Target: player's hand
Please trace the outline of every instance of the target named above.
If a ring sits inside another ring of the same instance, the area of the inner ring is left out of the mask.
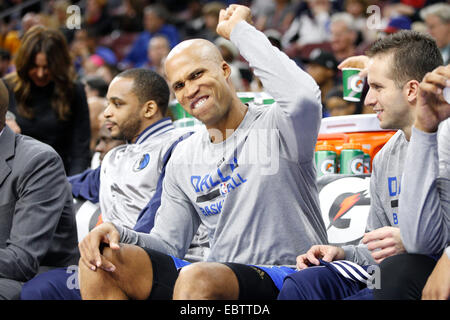
[[[251,12],[249,8],[245,6],[232,4],[226,9],[222,9],[219,14],[219,21],[216,30],[218,34],[226,39],[230,40],[230,35],[236,24],[242,21],[246,21],[251,24]]]
[[[327,262],[330,262],[334,260],[341,260],[345,258],[345,253],[343,249],[338,247],[327,245],[314,245],[304,254],[297,257],[296,262],[297,269],[302,270],[309,267],[310,265],[314,265],[318,266],[320,263],[319,258]]]
[[[433,271],[429,277],[424,288],[422,292],[422,300],[448,300],[450,297],[450,260],[445,252],[444,253],[436,265]]]
[[[375,230],[365,234],[362,240],[363,243],[367,245],[368,250],[370,250],[372,256],[376,263],[379,263],[386,258],[397,254],[406,252],[402,242],[399,228],[386,226]]]
[[[338,66],[338,69],[342,70],[344,68],[356,68],[361,69],[359,75],[362,79],[363,78],[367,76],[368,69],[370,62],[370,58],[364,55],[360,55],[358,56],[354,56],[347,58],[341,62]]]
[[[450,91],[450,65],[445,66],[440,66],[431,72],[426,74],[419,86],[419,90],[416,111],[416,119],[414,125],[417,128],[425,132],[436,132],[440,122],[446,119],[450,116],[450,104],[444,100],[443,93],[444,88],[448,86]]]
[[[79,244],[79,248],[82,262],[89,268],[94,271],[98,268],[111,272],[115,271],[115,266],[100,253],[99,247],[101,243],[109,244],[109,247],[113,250],[119,250],[120,248],[119,243],[120,237],[119,233],[113,224],[105,222],[92,230]]]

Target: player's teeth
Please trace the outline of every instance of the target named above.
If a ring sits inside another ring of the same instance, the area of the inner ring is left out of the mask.
[[[205,103],[206,99],[202,99],[196,103],[195,107],[197,108],[201,106]]]

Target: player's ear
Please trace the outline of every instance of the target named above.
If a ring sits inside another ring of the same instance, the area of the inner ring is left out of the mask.
[[[419,82],[416,80],[411,80],[406,83],[404,88],[407,100],[409,101],[407,102],[413,103],[417,98],[419,87]]]
[[[224,60],[222,63],[222,70],[225,77],[226,78],[228,79],[230,76],[231,72],[231,68]]]
[[[150,118],[157,113],[158,109],[158,107],[157,103],[153,100],[148,100],[150,101],[145,102],[143,106],[144,116],[146,119]]]

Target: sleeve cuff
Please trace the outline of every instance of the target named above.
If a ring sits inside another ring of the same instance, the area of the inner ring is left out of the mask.
[[[412,126],[411,137],[411,138],[420,143],[429,144],[436,144],[437,146],[437,132],[430,133],[422,131],[414,126]]]

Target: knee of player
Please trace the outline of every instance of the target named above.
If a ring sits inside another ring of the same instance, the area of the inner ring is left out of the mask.
[[[193,299],[197,300],[202,299],[223,299],[227,294],[225,284],[227,280],[225,275],[211,263],[198,262],[185,267],[180,271],[174,290],[174,299]]]

